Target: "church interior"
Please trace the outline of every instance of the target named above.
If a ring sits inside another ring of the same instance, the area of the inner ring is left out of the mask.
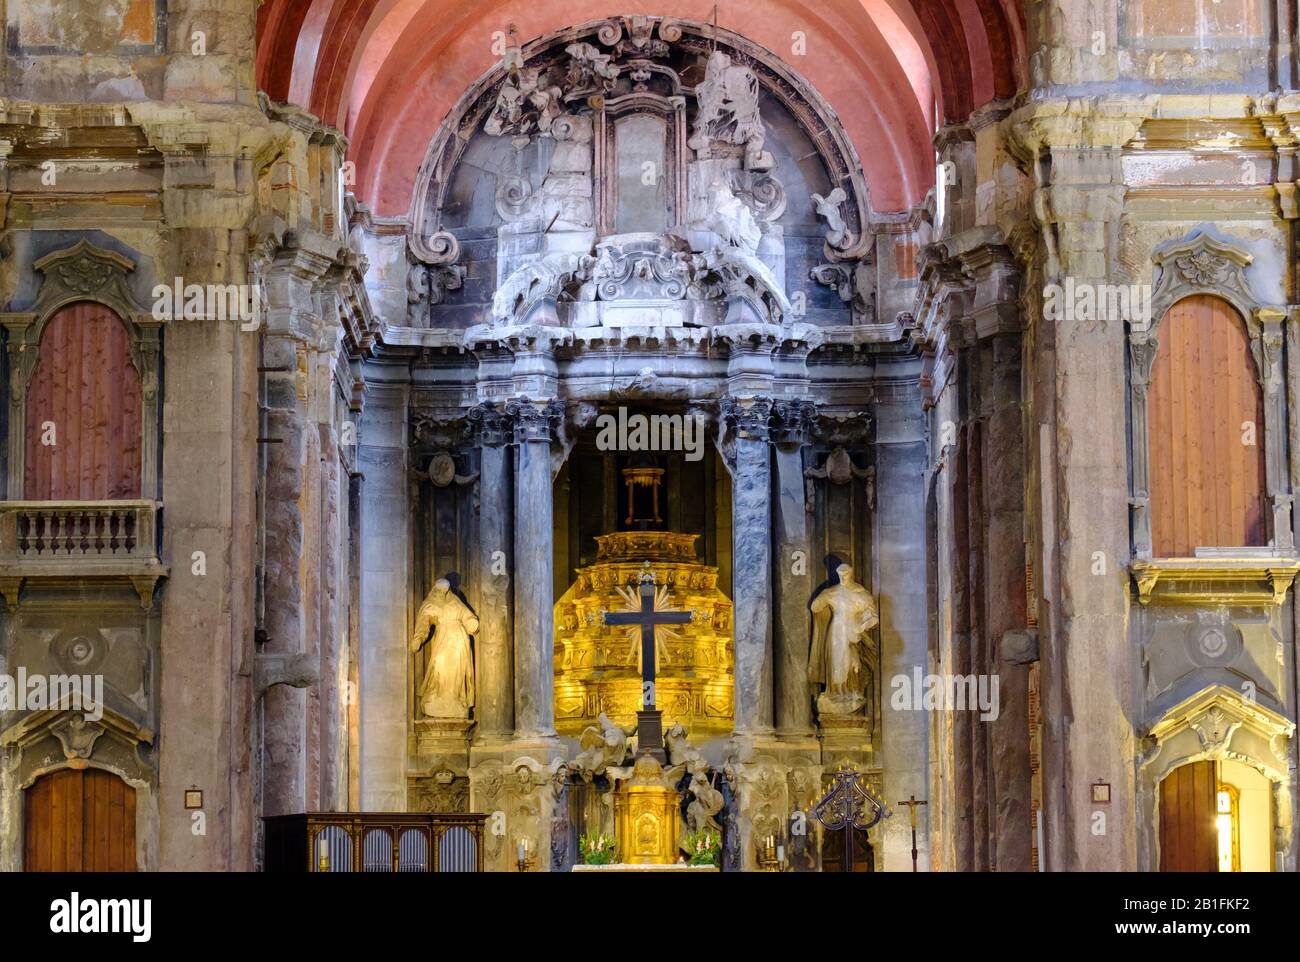
[[[568,0],[5,0],[0,64],[0,621],[0,868],[8,871],[571,872],[1296,872],[1299,521],[1300,306],[1296,270],[1300,39],[1295,0]]]

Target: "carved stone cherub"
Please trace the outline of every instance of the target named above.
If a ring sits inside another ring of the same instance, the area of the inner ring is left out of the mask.
[[[722,793],[713,787],[703,770],[694,773],[688,788],[692,798],[687,807],[686,819],[689,830],[695,832],[711,829],[721,834],[721,827],[715,817],[722,808],[724,801]]]
[[[851,246],[852,237],[848,230],[841,208],[848,196],[842,187],[836,187],[825,196],[815,193],[811,194],[811,199],[819,217],[825,220],[827,225],[826,242],[831,249],[843,250]]]
[[[836,485],[846,484],[855,479],[867,481],[867,497],[868,507],[873,511],[875,507],[875,470],[873,465],[863,469],[857,467],[844,447],[838,446],[830,452],[821,468],[806,468],[803,476],[807,479],[806,498],[810,507],[815,501],[815,491],[812,480],[827,480]]]
[[[575,767],[585,775],[598,776],[604,774],[607,768],[621,766],[629,751],[629,740],[636,731],[636,726],[626,730],[609,719],[602,711],[598,718],[599,726],[589,726],[583,732],[579,741],[581,751],[574,761]]]
[[[681,722],[676,722],[665,734],[664,739],[671,766],[684,765],[687,772],[693,775],[707,766],[701,753],[689,743],[687,733]]]

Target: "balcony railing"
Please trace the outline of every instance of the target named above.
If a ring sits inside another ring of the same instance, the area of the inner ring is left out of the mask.
[[[150,602],[156,581],[168,573],[159,558],[159,525],[161,502],[149,500],[123,500],[115,501],[0,501],[0,589],[12,602],[24,583],[55,580],[99,578],[128,582],[135,587],[146,607]]]
[[[78,559],[157,559],[156,523],[158,503],[153,501],[21,502],[0,502],[0,561]]]
[[[270,872],[481,872],[485,814],[378,813],[305,813],[264,818],[264,870]]]

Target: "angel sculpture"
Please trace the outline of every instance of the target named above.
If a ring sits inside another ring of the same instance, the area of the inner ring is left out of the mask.
[[[843,188],[836,187],[825,196],[815,193],[810,196],[818,215],[826,221],[827,227],[826,242],[832,249],[843,250],[849,247],[851,239],[846,223],[840,208],[848,198]]]
[[[588,726],[580,736],[579,745],[581,750],[575,761],[576,767],[585,774],[596,776],[604,774],[607,768],[621,766],[629,751],[629,740],[636,731],[636,726],[626,730],[610,720],[602,711],[598,717],[599,726]]]
[[[686,771],[693,775],[707,766],[701,753],[689,743],[687,733],[681,722],[676,722],[665,734],[664,739],[671,766],[685,765]]]
[[[713,787],[703,770],[694,773],[688,789],[693,798],[687,806],[686,818],[689,830],[695,832],[711,829],[721,834],[721,825],[717,822],[715,817],[722,808],[724,801],[722,793]]]
[[[853,568],[847,564],[841,564],[836,571],[839,583],[821,592],[812,600],[813,634],[808,672],[809,682],[825,687],[816,700],[819,715],[849,715],[859,710],[866,703],[867,657],[875,647],[867,632],[878,623],[876,604],[869,591],[853,579]]]

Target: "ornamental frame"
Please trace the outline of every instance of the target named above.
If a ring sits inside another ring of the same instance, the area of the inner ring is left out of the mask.
[[[0,321],[7,333],[9,387],[7,452],[8,456],[7,499],[24,499],[27,391],[39,357],[40,340],[51,318],[63,307],[88,301],[108,308],[127,329],[132,363],[141,382],[141,500],[156,500],[158,491],[158,451],[160,408],[160,331],[163,322],[137,303],[126,278],[138,266],[130,258],[82,239],[73,246],[44,255],[31,266],[44,276],[36,299],[29,312],[0,313]]]
[[[1286,418],[1282,348],[1284,341],[1286,312],[1280,307],[1260,302],[1245,274],[1254,257],[1239,243],[1199,227],[1184,237],[1159,245],[1152,254],[1155,282],[1151,300],[1151,322],[1128,319],[1128,330],[1131,443],[1130,526],[1133,559],[1148,561],[1154,557],[1150,510],[1150,474],[1148,396],[1153,367],[1159,348],[1159,328],[1169,310],[1180,301],[1195,295],[1211,295],[1230,304],[1245,322],[1258,383],[1263,391],[1266,494],[1273,509],[1265,531],[1276,553],[1290,558],[1296,549],[1292,525],[1292,494],[1286,466],[1284,444]]]

